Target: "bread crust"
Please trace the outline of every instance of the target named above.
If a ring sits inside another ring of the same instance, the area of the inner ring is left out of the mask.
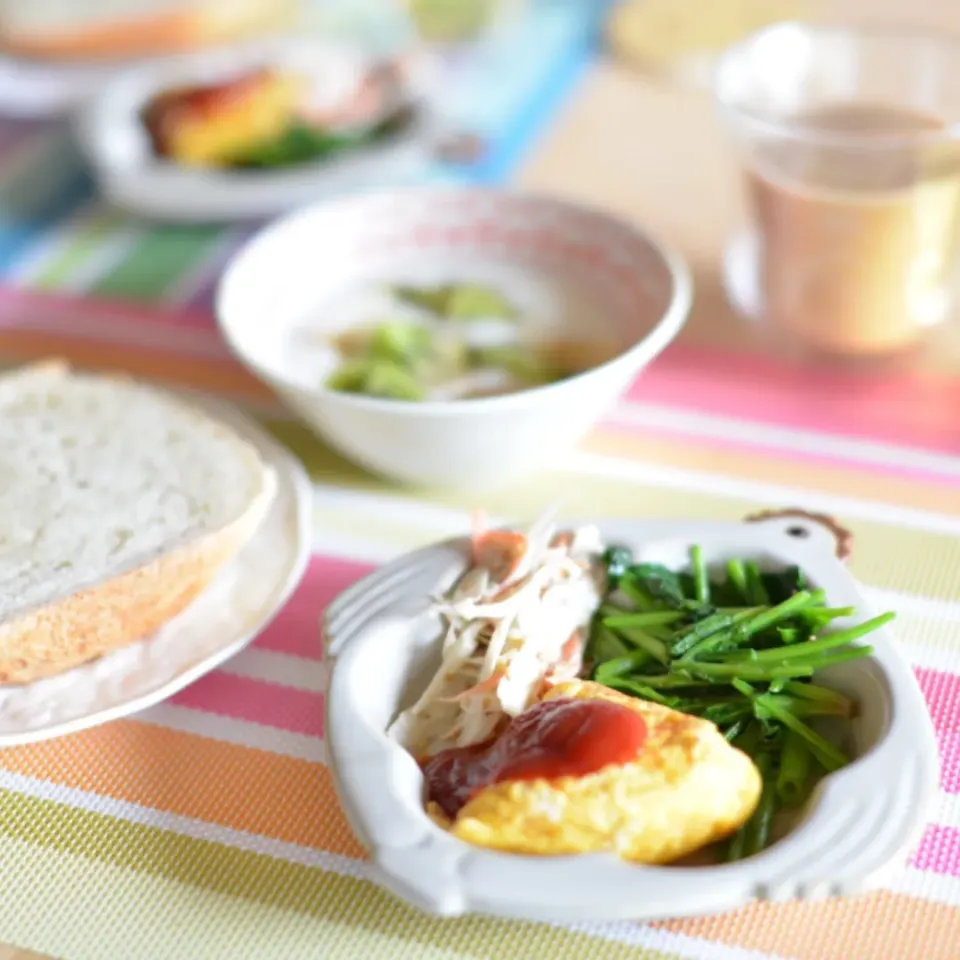
[[[265,519],[276,493],[276,477],[271,468],[265,466],[264,489],[243,515],[227,526],[184,545],[152,561],[119,574],[98,585],[38,607],[0,625],[0,683],[26,683],[54,675],[150,636],[183,610],[207,588],[223,566],[247,544]]]

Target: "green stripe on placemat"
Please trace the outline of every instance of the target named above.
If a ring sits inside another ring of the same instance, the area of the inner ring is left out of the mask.
[[[310,429],[298,421],[260,417],[260,422],[278,440],[290,449],[302,462],[313,481],[333,483],[354,489],[376,491],[384,487],[384,482],[343,457],[316,437]]]
[[[40,289],[53,290],[69,282],[71,276],[81,269],[98,251],[103,241],[108,239],[112,233],[122,226],[123,222],[119,214],[103,212],[91,216],[78,226],[72,236],[68,245],[56,254],[43,268],[32,281],[32,285]]]
[[[432,948],[484,960],[512,960],[529,954],[534,944],[536,955],[547,957],[589,957],[593,960],[680,960],[675,956],[542,924],[472,917],[455,920],[439,920],[407,906],[369,881],[222,845],[84,810],[3,790],[0,794],[0,834],[66,856],[80,856],[92,860],[310,916],[331,924],[330,940],[344,936],[336,928],[349,928],[349,956],[397,957],[393,944],[420,945],[418,956],[429,956]],[[3,864],[7,885],[21,889],[26,865]],[[348,956],[326,952],[319,942],[317,956]],[[357,862],[343,859],[347,869]],[[4,920],[0,917],[0,936],[4,931]],[[205,955],[199,943],[196,956]]]
[[[152,229],[135,242],[127,256],[93,285],[89,292],[93,295],[106,298],[149,300],[161,299],[183,276],[192,271],[201,260],[213,252],[219,242],[222,230],[216,227],[198,227],[165,226]]]

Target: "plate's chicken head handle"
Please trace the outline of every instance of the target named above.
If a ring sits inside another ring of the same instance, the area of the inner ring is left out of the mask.
[[[836,556],[842,561],[848,560],[853,550],[853,533],[842,526],[832,517],[828,515],[803,510],[799,508],[789,508],[785,509],[761,511],[744,517],[744,522],[759,522],[775,519],[797,518],[796,536],[801,537],[807,535],[805,524],[814,523],[827,530],[834,537],[836,544]]]

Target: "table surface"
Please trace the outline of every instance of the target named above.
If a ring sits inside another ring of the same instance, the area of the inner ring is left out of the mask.
[[[731,312],[720,289],[717,267],[724,242],[743,216],[732,160],[714,118],[711,104],[704,92],[671,88],[610,62],[600,62],[589,72],[556,122],[544,135],[517,177],[523,187],[549,191],[612,210],[635,220],[683,251],[693,263],[697,280],[697,300],[693,315],[681,341],[695,358],[702,349],[749,356],[762,354],[769,347],[752,327]],[[928,350],[911,359],[907,375],[952,385],[960,371],[960,324],[952,323],[937,332]],[[960,27],[960,13],[951,13],[937,0],[916,0],[907,8],[902,4],[864,0],[845,5],[848,11],[868,10],[875,16]],[[40,956],[17,948],[0,946],[0,960],[23,960]],[[954,486],[952,498],[946,487],[943,496],[944,512],[960,515],[960,503]],[[900,498],[891,479],[883,488],[889,503]],[[847,955],[829,960],[868,960],[864,957]],[[960,437],[955,431],[947,440],[956,444]],[[722,452],[715,455],[722,467]]]

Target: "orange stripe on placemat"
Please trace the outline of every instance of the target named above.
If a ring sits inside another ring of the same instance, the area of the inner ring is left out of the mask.
[[[723,915],[656,924],[668,930],[727,944],[771,953],[796,960],[960,960],[960,908],[884,891],[868,895],[814,902],[793,902],[778,904],[757,903]]]
[[[321,766],[129,721],[118,721],[108,726],[46,743],[0,752],[0,766],[25,775],[179,815],[354,858],[365,856],[338,808],[328,774]],[[670,931],[801,960],[958,960],[960,956],[960,909],[899,894],[881,894],[821,902],[752,905],[724,915],[658,924]]]
[[[76,366],[123,372],[147,379],[159,380],[208,392],[226,394],[239,399],[276,402],[274,395],[259,381],[237,364],[230,360],[198,359],[152,349],[143,349],[130,345],[119,346],[105,342],[71,338],[60,334],[38,333],[22,330],[0,329],[0,359],[8,364],[25,363],[54,356],[64,358]]]
[[[140,722],[126,720],[52,741],[0,751],[0,768],[46,781],[210,823],[355,858],[366,857],[340,810],[328,771],[320,764],[214,740]]]

